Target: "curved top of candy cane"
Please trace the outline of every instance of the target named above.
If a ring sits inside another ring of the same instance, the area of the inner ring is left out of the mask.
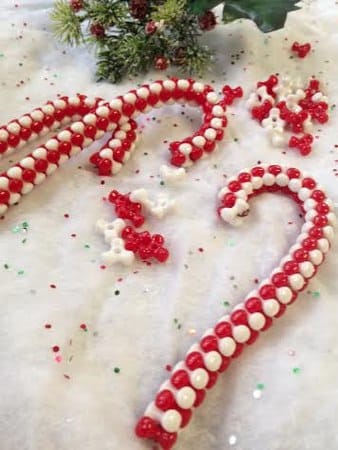
[[[163,450],[169,450],[175,444],[178,432],[188,425],[194,409],[203,402],[207,390],[215,385],[219,373],[225,371],[233,359],[239,355],[247,345],[252,344],[259,336],[261,332],[267,330],[277,318],[284,314],[287,307],[296,300],[298,293],[304,289],[323,261],[332,241],[336,220],[331,202],[313,178],[302,174],[298,169],[282,167],[278,165],[262,165],[243,171],[236,177],[230,179],[226,187],[220,191],[219,196],[221,204],[218,211],[222,219],[234,225],[241,224],[244,216],[248,215],[250,198],[260,193],[280,191],[291,196],[302,209],[305,216],[305,222],[295,244],[268,278],[261,283],[258,288],[247,296],[242,303],[238,304],[229,315],[223,317],[211,328],[206,331],[199,342],[192,345],[185,358],[174,367],[170,378],[162,384],[153,401],[149,405],[136,427],[136,434],[141,438],[148,438],[158,442]]]
[[[66,126],[64,130],[60,131],[0,176],[0,214],[4,213],[10,205],[17,203],[22,195],[26,194],[72,156],[104,136],[105,132],[111,132],[112,136],[99,152],[94,153],[90,159],[98,169],[100,175],[108,175],[117,173],[129,158],[135,142],[137,125],[134,118],[154,107],[161,107],[164,103],[185,102],[192,105],[199,105],[203,112],[203,121],[201,127],[192,135],[178,142],[171,143],[170,150],[172,154],[171,163],[176,166],[188,166],[215,149],[216,142],[223,138],[224,129],[227,123],[225,115],[226,105],[231,104],[236,97],[242,96],[241,88],[232,89],[226,85],[223,90],[224,97],[220,100],[211,87],[190,79],[168,79],[154,82],[131,91],[108,102],[98,98],[92,100],[78,93],[75,97],[61,97],[19,118],[0,128],[0,154],[11,154],[16,149],[22,147],[25,143],[56,129]]]

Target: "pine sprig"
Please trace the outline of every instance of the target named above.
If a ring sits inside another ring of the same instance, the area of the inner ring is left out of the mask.
[[[156,22],[164,21],[165,23],[169,23],[176,22],[184,13],[186,9],[186,0],[167,0],[163,3],[155,6],[151,14],[151,19]]]
[[[74,46],[80,44],[82,41],[81,23],[82,21],[81,16],[75,14],[67,0],[57,0],[52,11],[50,15],[52,22],[52,26],[54,33],[59,40],[64,43]]]
[[[128,7],[125,1],[118,0],[93,0],[95,1],[88,2],[86,10],[87,17],[94,23],[98,23],[105,27],[116,26],[120,25],[124,23],[128,16]]]

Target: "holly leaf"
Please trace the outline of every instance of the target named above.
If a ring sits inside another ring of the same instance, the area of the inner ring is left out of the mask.
[[[187,2],[189,8],[192,13],[198,16],[202,15],[205,11],[209,10],[224,2],[221,0],[190,0]]]
[[[300,0],[230,0],[225,2],[223,10],[223,17],[224,21],[229,22],[237,19],[244,18],[253,20],[262,32],[268,32],[282,28],[284,25],[288,12],[299,9],[300,8],[294,5]]]

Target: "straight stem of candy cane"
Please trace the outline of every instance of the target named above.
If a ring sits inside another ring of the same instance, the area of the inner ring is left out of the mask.
[[[298,293],[304,289],[309,281],[316,273],[318,267],[323,261],[333,238],[336,221],[331,202],[313,179],[294,168],[284,168],[278,165],[256,166],[250,170],[244,170],[236,177],[229,179],[227,186],[220,191],[219,196],[221,204],[218,210],[221,219],[233,225],[240,225],[249,211],[248,199],[263,192],[280,192],[290,196],[301,208],[305,217],[305,222],[295,244],[272,273],[269,278],[261,283],[257,291],[251,292],[243,302],[235,307],[231,314],[221,318],[214,327],[207,330],[200,341],[196,343],[189,349],[185,358],[174,367],[171,377],[162,384],[154,400],[148,407],[136,427],[137,436],[154,440],[165,450],[171,449],[176,441],[178,432],[189,423],[193,410],[203,402],[207,390],[214,386],[219,376],[242,351],[246,345],[250,345],[258,338],[260,333],[268,329],[278,317],[282,316],[289,305],[296,300]]]
[[[58,133],[0,176],[0,214],[4,214],[8,207],[19,202],[22,196],[30,192],[36,185],[40,184],[62,164],[70,158],[99,139],[108,131],[124,132],[120,140],[113,135],[113,139],[107,142],[109,146],[96,153],[90,162],[97,166],[101,175],[115,174],[129,158],[132,142],[137,138],[133,130],[136,126],[132,118],[152,108],[179,101],[201,106],[203,113],[203,123],[194,135],[181,141],[172,143],[170,147],[172,154],[171,163],[177,166],[188,166],[215,149],[216,142],[223,139],[224,129],[227,124],[225,113],[226,104],[231,103],[235,97],[241,96],[241,91],[220,101],[211,86],[185,79],[172,79],[145,85],[113,100],[109,103],[98,99],[88,105],[84,96],[78,95],[72,98],[64,97],[15,121],[0,129],[0,152],[4,153],[12,151],[26,141],[39,134],[44,134],[58,125],[63,121],[69,123],[73,116],[85,114],[82,119],[74,122],[64,130]]]

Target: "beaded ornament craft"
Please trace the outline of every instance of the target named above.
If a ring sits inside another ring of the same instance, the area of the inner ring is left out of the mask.
[[[207,330],[199,341],[189,349],[184,360],[175,365],[170,378],[161,385],[154,399],[146,409],[144,415],[137,424],[136,429],[137,436],[154,440],[165,450],[171,449],[177,440],[178,432],[188,425],[194,409],[201,405],[208,390],[214,386],[220,374],[228,368],[232,360],[241,354],[246,345],[252,344],[259,336],[261,332],[267,330],[273,323],[274,319],[281,317],[288,306],[296,300],[298,293],[305,289],[308,282],[316,273],[330,247],[336,222],[332,204],[316,181],[295,168],[282,167],[278,165],[263,165],[241,171],[239,175],[228,180],[228,185],[219,192],[220,205],[218,211],[221,218],[232,225],[241,225],[249,211],[249,202],[251,198],[265,192],[280,192],[289,196],[299,205],[305,217],[305,222],[295,244],[281,260],[279,266],[271,273],[270,277],[261,283],[258,289],[250,293],[245,300],[234,308],[231,314],[221,318],[214,327]]]

